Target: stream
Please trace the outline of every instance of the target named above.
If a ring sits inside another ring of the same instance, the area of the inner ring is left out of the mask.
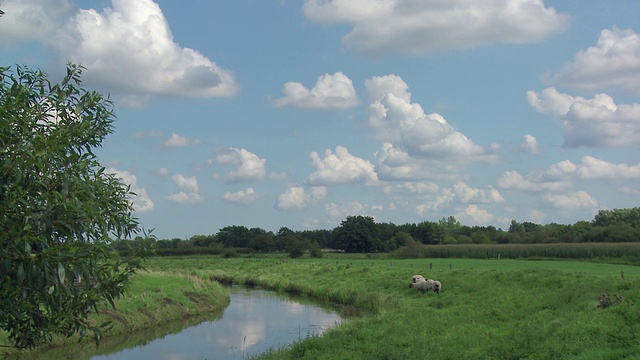
[[[143,345],[126,349],[113,353],[91,357],[92,360],[156,359],[160,360],[215,359],[243,359],[274,349],[287,346],[307,337],[319,335],[342,321],[341,317],[332,309],[318,305],[302,299],[295,299],[290,296],[264,290],[249,289],[240,286],[228,287],[231,302],[218,319],[205,321],[182,330],[150,341]]]

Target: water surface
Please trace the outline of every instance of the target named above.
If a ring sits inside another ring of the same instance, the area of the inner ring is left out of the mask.
[[[222,317],[213,321],[206,321],[177,333],[168,335],[149,342],[145,345],[123,350],[116,353],[91,357],[94,360],[156,359],[160,360],[213,359],[241,359],[267,351],[289,345],[308,336],[320,335],[325,331],[341,322],[341,318],[334,310],[270,291],[247,289],[243,287],[232,287],[227,289],[231,300],[229,306],[225,309]]]

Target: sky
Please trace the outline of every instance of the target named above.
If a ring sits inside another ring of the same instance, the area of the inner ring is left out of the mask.
[[[637,0],[249,0],[220,1],[181,0],[6,0],[0,2],[0,66],[22,65],[41,69],[58,82],[69,62],[84,66],[83,86],[109,96],[115,102],[115,130],[96,152],[100,162],[138,194],[132,201],[141,225],[162,240],[217,233],[223,227],[236,225],[276,232],[282,227],[298,230],[333,229],[350,215],[372,216],[376,222],[417,223],[453,216],[464,225],[508,228],[511,221],[568,224],[592,219],[599,210],[640,206],[640,4]]]

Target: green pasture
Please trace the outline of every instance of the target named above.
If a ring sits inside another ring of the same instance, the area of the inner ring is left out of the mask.
[[[640,296],[640,271],[635,266],[571,261],[543,261],[452,259],[377,260],[360,257],[356,259],[341,255],[330,258],[314,259],[291,259],[274,257],[225,259],[211,257],[171,258],[155,258],[149,265],[154,268],[253,285],[304,296],[323,302],[340,304],[349,320],[320,337],[311,338],[282,349],[275,349],[259,358],[268,359],[576,359],[606,359],[639,358],[640,310],[636,304]],[[442,281],[443,293],[419,293],[408,287],[412,274],[419,274]],[[600,295],[618,293],[624,297],[623,302],[604,308],[598,307]]]
[[[173,332],[200,320],[196,315],[207,304],[208,313],[223,310],[228,300],[218,282],[251,285],[304,297],[319,302],[337,305],[346,321],[319,337],[312,337],[287,347],[272,350],[257,357],[261,359],[577,359],[607,359],[640,358],[640,306],[640,266],[561,260],[402,259],[396,260],[368,255],[330,254],[319,259],[306,257],[291,259],[281,254],[255,255],[244,258],[225,258],[213,256],[154,257],[145,264],[148,270],[134,279],[128,296],[117,303],[117,309],[102,314],[95,321],[112,320],[114,329],[105,332],[101,352],[118,350],[109,345],[121,335],[129,339],[125,347],[144,342],[144,336],[161,328]],[[93,344],[87,340],[74,346],[75,339],[64,341],[60,338],[53,347],[6,358],[27,359],[88,358]],[[414,273],[442,281],[443,287],[441,294],[417,292],[407,286]],[[615,293],[624,297],[622,302],[604,308],[598,307],[600,295]],[[72,347],[60,348],[63,342]]]

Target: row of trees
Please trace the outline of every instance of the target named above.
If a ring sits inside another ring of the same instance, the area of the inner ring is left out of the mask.
[[[601,210],[592,221],[581,221],[569,225],[553,223],[542,225],[530,222],[520,223],[513,219],[507,231],[491,226],[464,226],[452,216],[433,222],[409,223],[401,225],[390,223],[378,223],[370,216],[349,216],[338,226],[332,230],[316,230],[294,231],[284,226],[276,233],[259,228],[248,228],[244,226],[226,226],[213,235],[196,235],[187,240],[175,238],[170,240],[166,239],[156,241],[155,245],[161,251],[170,249],[208,248],[212,247],[249,249],[256,252],[271,252],[278,251],[291,252],[291,249],[308,249],[311,245],[340,250],[351,253],[391,252],[414,240],[427,245],[450,244],[489,244],[552,243],[605,242],[633,242],[640,241],[640,208]]]

